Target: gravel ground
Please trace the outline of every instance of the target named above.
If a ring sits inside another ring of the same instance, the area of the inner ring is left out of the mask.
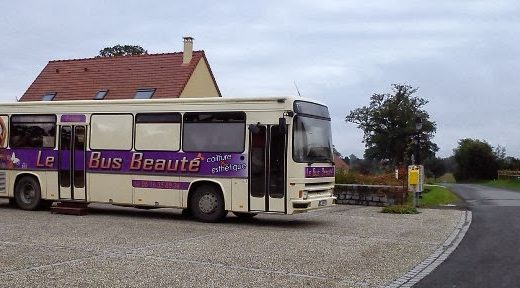
[[[6,200],[0,200],[0,287],[259,287],[379,287],[401,276],[432,253],[452,232],[463,212],[456,210],[440,210],[424,209],[419,215],[395,215],[379,213],[380,208],[359,206],[338,205],[331,209],[291,216],[261,215],[244,222],[230,215],[225,222],[214,224],[200,223],[181,215],[181,210],[172,209],[141,210],[104,205],[92,205],[88,216],[72,216],[52,214],[47,211],[29,212],[8,208]]]

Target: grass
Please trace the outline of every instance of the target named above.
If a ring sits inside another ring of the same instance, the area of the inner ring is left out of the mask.
[[[483,183],[485,185],[498,188],[503,188],[507,189],[520,191],[520,180],[514,180],[510,179],[512,180],[490,180]]]
[[[422,193],[422,199],[419,199],[419,203],[420,207],[433,207],[443,205],[452,204],[458,201],[459,199],[455,194],[446,188],[441,186],[425,185],[425,188],[429,191]]]
[[[452,204],[460,200],[453,192],[442,186],[432,185],[425,185],[425,192],[422,193],[422,199],[418,199],[418,207],[423,208],[436,207],[442,205]],[[413,197],[411,194],[409,198],[405,205],[394,205],[388,206],[383,208],[382,213],[406,214],[415,214],[419,213],[412,205]]]

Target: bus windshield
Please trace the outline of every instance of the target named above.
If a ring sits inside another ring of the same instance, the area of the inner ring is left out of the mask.
[[[333,160],[332,150],[331,127],[330,120],[298,115],[295,119],[294,123],[293,146],[293,159],[297,162],[332,162]]]

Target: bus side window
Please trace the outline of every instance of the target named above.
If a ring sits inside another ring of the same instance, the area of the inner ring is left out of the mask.
[[[153,150],[174,151],[178,151],[180,147],[181,113],[140,113],[136,115],[135,124],[136,128],[135,137],[135,150]]]
[[[56,115],[12,115],[10,123],[10,146],[14,148],[54,148],[56,141]]]
[[[133,114],[95,114],[91,116],[91,125],[90,148],[95,149],[128,150],[132,150],[133,126]]]
[[[218,112],[212,113],[206,112],[202,113],[185,113],[183,124],[183,151],[188,152],[216,152],[243,153],[245,146],[245,134],[246,130],[245,119],[246,121],[245,113],[239,112]]]

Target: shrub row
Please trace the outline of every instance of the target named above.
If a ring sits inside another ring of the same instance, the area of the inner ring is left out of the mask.
[[[351,171],[337,170],[336,172],[335,179],[337,184],[353,184],[376,185],[381,185],[402,186],[406,180],[405,175],[401,175],[400,171],[399,180],[395,178],[395,173],[388,173],[376,175],[366,175]]]

